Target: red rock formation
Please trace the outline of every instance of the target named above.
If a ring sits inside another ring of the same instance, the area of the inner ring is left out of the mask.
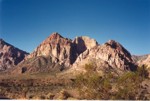
[[[27,56],[26,60],[25,61],[21,63],[20,68],[25,67],[30,71],[34,71],[39,70],[39,71],[41,70],[36,68],[44,68],[44,72],[45,71],[47,67],[47,71],[48,70],[53,67],[54,67],[55,64],[58,64],[64,68],[64,67],[68,67],[72,68],[72,70],[76,69],[81,70],[82,65],[86,64],[90,62],[93,62],[99,66],[99,69],[105,68],[109,68],[109,67],[123,71],[128,70],[135,70],[136,68],[132,60],[130,53],[121,45],[119,43],[112,40],[109,41],[102,45],[99,45],[95,40],[88,37],[77,37],[72,41],[71,39],[65,38],[60,35],[57,33],[53,33],[37,47],[34,52]],[[28,61],[30,60],[34,60],[32,62]],[[45,65],[40,65],[43,63]],[[48,60],[46,59],[50,59],[50,61]]]
[[[17,48],[16,48],[13,46],[7,43],[2,39],[0,39],[0,70],[6,70],[8,68],[14,67],[15,66],[24,59],[25,56],[29,54],[28,53],[21,50]]]
[[[73,49],[73,45],[72,40],[65,38],[64,38],[60,35],[57,33],[52,33],[51,35],[38,46],[33,53],[32,53],[26,58],[31,58],[39,56],[51,56],[53,58],[53,62],[59,62],[60,64],[64,63],[67,67],[68,66],[72,63],[74,62],[74,58],[76,54]]]
[[[97,45],[97,42],[94,40],[87,37],[77,37],[72,43],[72,40],[67,38],[62,37],[60,34],[56,33],[52,33],[51,35],[38,46],[33,53],[32,53],[26,58],[32,58],[38,56],[51,56],[53,58],[53,62],[59,62],[60,64],[64,64],[65,66],[69,66],[73,64],[79,54],[83,52],[87,49]]]
[[[136,66],[134,64],[131,56],[129,52],[122,46],[117,42],[116,42],[112,40],[109,41],[102,45],[98,45],[90,49],[87,49],[86,51],[79,55],[77,59],[73,65],[73,68],[71,69],[75,68],[73,69],[81,70],[80,66],[81,68],[84,65],[92,62],[98,65],[99,68],[105,68],[109,66],[111,66],[111,67],[116,69],[117,67],[120,70],[124,71],[125,70],[136,70]],[[98,62],[95,62],[96,61]]]

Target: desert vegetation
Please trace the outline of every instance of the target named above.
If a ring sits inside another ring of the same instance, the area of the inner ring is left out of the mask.
[[[125,72],[121,75],[114,75],[114,73],[116,72],[107,70],[107,72],[105,71],[104,75],[102,75],[96,71],[96,69],[95,65],[91,64],[86,64],[83,68],[87,71],[85,72],[75,76],[75,78],[65,78],[57,76],[57,74],[53,75],[49,73],[26,74],[22,74],[15,76],[0,76],[0,95],[11,99],[67,99],[65,100],[70,99],[70,100],[77,99],[89,99],[87,100],[96,99],[101,99],[105,100],[110,99],[123,99],[138,100],[142,99],[143,100],[150,99],[150,95],[147,89],[147,80],[149,83],[148,72],[145,65],[138,67],[137,71],[133,72],[127,71],[129,72]],[[142,83],[146,81],[146,83]]]
[[[76,77],[75,84],[76,88],[78,88],[80,94],[81,99],[102,99],[106,100],[111,99],[123,99],[127,100],[128,99],[133,100],[142,99],[144,100],[149,99],[150,96],[147,90],[143,84],[142,86],[142,82],[146,80],[149,80],[148,75],[148,71],[146,70],[146,66],[144,66],[138,67],[137,71],[133,72],[127,71],[129,72],[126,72],[120,76],[117,76],[115,75],[111,72],[105,73],[105,75],[101,76],[95,71],[94,70],[93,65],[89,64],[84,66],[87,72],[85,74],[81,74]]]

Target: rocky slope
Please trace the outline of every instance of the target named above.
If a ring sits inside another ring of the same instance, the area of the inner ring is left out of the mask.
[[[48,56],[52,57],[52,62],[56,62],[55,63],[59,62],[59,64],[64,64],[65,66],[69,66],[73,64],[75,61],[78,55],[85,51],[85,50],[97,45],[97,42],[93,39],[88,38],[90,37],[78,37],[74,40],[73,41],[70,39],[62,37],[60,34],[56,33],[52,33],[49,37],[40,44],[35,50],[35,51],[28,56],[27,59],[30,58],[36,57],[39,56]]]
[[[149,67],[150,67],[150,55],[148,55],[146,59],[139,60],[137,63],[139,64],[137,65],[145,65]]]
[[[76,55],[73,48],[74,48],[72,43],[71,39],[64,38],[60,35],[58,33],[54,33],[51,35],[38,46],[33,53],[32,53],[27,57],[28,58],[26,59],[35,57],[40,56],[48,56],[52,57],[52,61],[56,63],[59,61],[61,63],[65,63],[65,65],[70,66],[68,65],[74,62],[74,57],[77,57],[74,55]]]
[[[17,48],[16,48],[13,46],[7,43],[2,39],[0,39],[0,71],[2,71],[15,66],[24,59],[25,56],[29,54],[28,53]]]
[[[52,33],[49,37],[40,44],[36,49],[34,49],[36,50],[26,57],[25,61],[21,62],[14,71],[15,73],[18,72],[22,73],[27,72],[35,72],[56,70],[60,70],[60,71],[65,69],[71,67],[70,71],[79,70],[81,71],[85,69],[80,68],[84,65],[92,62],[98,66],[97,70],[111,69],[115,69],[121,71],[131,70],[132,71],[136,70],[136,67],[129,52],[120,44],[119,43],[114,41],[115,40],[111,40],[102,45],[98,44],[95,40],[88,37],[87,36],[77,37],[72,41],[71,39],[65,38],[60,35],[61,34],[56,33]]]
[[[82,37],[77,37],[73,40],[73,44],[74,43],[76,47],[75,46],[76,52],[77,54],[78,52],[78,55],[84,52],[85,50],[93,48],[93,47],[98,45],[97,41],[95,41],[95,40],[90,38],[86,36],[80,36]]]
[[[139,55],[141,56],[136,55],[132,55],[132,58],[135,63],[137,63],[137,62],[145,60],[148,56],[148,54],[146,55]]]
[[[86,64],[96,64],[96,66],[95,66],[97,71],[99,71],[109,69],[113,69],[119,71],[125,71],[129,70],[133,71],[136,70],[136,66],[135,66],[131,56],[129,52],[120,44],[119,43],[114,41],[115,40],[109,40],[109,41],[102,45],[98,45],[90,49],[87,49],[86,51],[79,55],[74,64],[73,63],[73,68],[71,68],[71,71],[81,71],[85,69],[81,68],[82,67]]]
[[[91,48],[97,45],[98,43],[93,39],[88,38],[90,37],[76,37],[73,41],[70,39],[62,37],[60,34],[56,33],[53,33],[45,40],[36,48],[34,52],[33,52],[29,55],[26,57],[25,61],[21,62],[14,71],[15,73],[17,72],[22,73],[23,70],[24,72],[24,68],[26,72],[48,71],[55,70],[60,70],[65,69],[72,66],[76,59],[80,54],[86,50]],[[56,67],[58,68],[55,68]]]

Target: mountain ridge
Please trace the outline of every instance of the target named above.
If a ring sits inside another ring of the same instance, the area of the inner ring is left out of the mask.
[[[11,68],[15,66],[19,63],[24,59],[24,57],[28,55],[28,53],[24,51],[19,49],[20,48],[17,48],[10,44],[6,42],[2,39],[0,39],[0,70],[6,70],[7,68]]]
[[[5,71],[0,72],[0,85],[1,89],[0,96],[1,94],[5,97],[14,99],[20,97],[18,98],[35,99],[36,96],[39,99],[47,98],[45,99],[56,99],[60,97],[60,95],[62,99],[69,99],[69,97],[80,99],[106,99],[114,97],[117,99],[124,98],[129,99],[146,99],[147,96],[149,100],[150,88],[149,83],[150,71],[142,64],[149,63],[150,56],[144,57],[145,58],[131,55],[129,51],[125,48],[118,42],[114,40],[109,40],[103,44],[99,44],[96,40],[91,38],[87,36],[79,36],[72,40],[64,37],[57,33],[53,33],[43,41],[32,53],[28,54],[22,54],[24,57],[19,61],[17,65],[8,65]],[[17,54],[15,58],[11,58],[12,54],[17,53],[12,46],[7,46],[8,44],[4,45],[0,44],[0,61],[7,59],[13,59],[10,61],[15,61],[15,59],[18,59],[22,56]],[[86,94],[92,94],[92,97],[87,97]],[[123,90],[123,94],[118,98],[117,94],[122,94]],[[85,97],[81,96],[81,91],[82,89],[83,93],[82,93]],[[4,57],[4,53],[10,54]],[[104,98],[98,98],[94,96],[100,96]],[[126,95],[129,96],[131,95],[131,98],[126,97]],[[74,90],[76,92],[69,92]],[[85,91],[89,90],[90,93]],[[103,93],[107,93],[104,96]],[[94,86],[94,91],[92,90]],[[138,61],[143,60],[140,62]]]
[[[81,66],[79,65],[88,64],[89,60],[94,59],[92,60],[98,59],[99,60],[101,64],[97,64],[99,65],[103,64],[104,65],[101,69],[109,66],[112,68],[117,68],[117,69],[122,71],[131,70],[131,71],[136,70],[137,65],[141,64],[137,61],[143,58],[143,62],[145,60],[144,56],[139,57],[134,55],[131,55],[129,51],[126,49],[119,43],[114,40],[109,40],[105,43],[103,44],[99,44],[96,40],[91,38],[87,36],[83,36],[75,37],[73,40],[68,38],[65,38],[58,33],[59,32],[54,32],[44,40],[41,43],[32,53],[28,54],[26,54],[21,61],[14,65],[15,67],[13,71],[13,74],[17,72],[22,73],[22,69],[26,67],[26,72],[46,71],[46,67],[49,71],[50,70],[55,67],[59,70],[63,70],[70,68],[75,68],[75,70],[78,65],[78,70]],[[7,43],[2,39],[0,39],[1,44],[4,43],[11,46],[13,46]],[[29,61],[34,59],[34,62]],[[42,69],[38,68],[42,67]],[[19,48],[14,48],[17,49]],[[44,65],[39,65],[42,64]]]
[[[136,66],[133,62],[131,55],[122,45],[114,40],[110,40],[102,45],[97,42],[96,40],[91,38],[87,36],[83,36],[77,37],[76,38],[72,40],[67,38],[65,38],[58,33],[56,32],[54,32],[48,37],[31,53],[16,67],[18,68],[14,70],[13,73],[18,73],[16,72],[22,73],[24,67],[27,70],[23,73],[28,72],[34,72],[41,71],[52,70],[52,68],[57,67],[60,71],[62,70],[69,69],[75,67],[76,64],[85,64],[81,61],[84,60],[88,65],[88,61],[86,60],[93,59],[100,59],[101,63],[104,65],[103,69],[105,66],[105,62],[106,63],[111,67],[119,70],[120,71],[129,70],[134,71],[132,70],[136,70]],[[50,61],[51,62],[45,62],[49,60],[46,59],[50,59]],[[33,60],[35,62],[30,62],[29,60]],[[39,64],[43,64],[42,66]],[[102,64],[98,64],[99,66]],[[80,66],[78,68],[82,69],[80,67]]]

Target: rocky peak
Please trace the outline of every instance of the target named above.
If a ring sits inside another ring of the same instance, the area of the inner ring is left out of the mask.
[[[65,38],[63,37],[59,34],[55,32],[56,33],[53,33],[45,40],[41,43],[41,45],[48,44],[52,44],[52,46],[55,46],[59,44],[62,45],[66,45],[70,43],[71,43],[71,39]]]
[[[1,44],[4,40],[0,38],[0,42]]]
[[[0,39],[0,48],[2,48],[2,46],[7,45],[9,44],[7,43],[2,39]]]
[[[34,52],[30,54],[26,59],[31,58],[39,56],[50,56],[52,57],[54,61],[52,62],[59,62],[61,64],[65,64],[65,66],[69,66],[73,64],[75,61],[78,55],[85,51],[87,49],[89,49],[97,45],[97,42],[95,40],[85,36],[81,37],[76,37],[73,41],[70,39],[62,37],[61,35],[55,32],[56,33],[53,33],[37,47]]]
[[[113,40],[110,40],[104,44],[108,45],[112,46],[110,47],[117,49],[115,48],[120,48],[121,46],[119,43]]]
[[[75,56],[73,56],[77,53],[74,52],[72,40],[67,38],[62,37],[60,34],[56,33],[52,33],[49,37],[40,44],[35,50],[35,51],[28,56],[27,59],[30,58],[36,57],[39,56],[51,56],[53,60],[53,62],[59,62],[60,64],[64,64],[68,66],[72,63],[73,63],[74,59]]]
[[[2,39],[0,39],[0,70],[7,70],[5,69],[10,68],[16,65],[23,60],[26,55],[28,55],[28,53],[17,48],[9,44]]]
[[[77,52],[79,54],[83,52],[87,49],[90,49],[95,46],[99,44],[98,43],[96,40],[89,38],[91,37],[84,36],[80,36],[82,37],[76,37],[73,41],[73,42],[76,46]]]
[[[104,68],[109,66],[111,67],[122,71],[127,70],[136,70],[136,66],[134,64],[132,60],[132,58],[129,52],[120,44],[119,43],[112,40],[109,41],[102,45],[98,45],[90,49],[90,50],[88,49],[84,52],[79,55],[75,62],[73,66],[75,70],[76,69],[78,69],[83,66],[80,65],[84,65],[87,63],[93,62],[92,61],[100,67],[98,68],[102,68],[104,67]],[[102,62],[99,65],[98,63],[100,62],[96,62],[96,63],[93,61],[98,61],[97,60]],[[105,65],[107,62],[107,66],[103,66],[102,67],[103,62]]]
[[[52,33],[49,37],[50,39],[54,39],[63,38],[59,33],[56,32]]]
[[[119,43],[113,40],[110,40],[104,44],[107,46],[109,46],[114,49],[118,52],[120,52],[122,54],[126,55],[127,57],[131,57],[131,54]]]

